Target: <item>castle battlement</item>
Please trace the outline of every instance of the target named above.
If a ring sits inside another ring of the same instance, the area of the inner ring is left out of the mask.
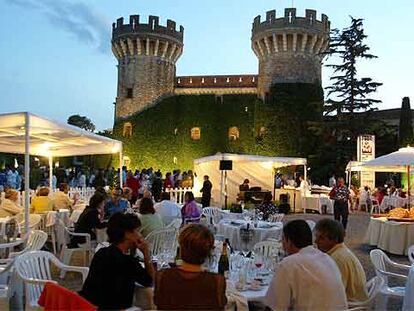
[[[141,35],[152,35],[157,34],[172,37],[182,43],[183,42],[184,28],[182,25],[177,32],[176,26],[176,22],[172,20],[168,19],[167,21],[167,25],[163,26],[159,24],[159,17],[150,15],[147,23],[140,23],[140,15],[131,15],[130,17],[129,24],[124,24],[124,18],[118,18],[116,23],[112,23],[112,39],[115,40],[121,37],[140,34]]]
[[[252,32],[253,38],[257,33],[261,33],[267,30],[271,30],[273,31],[279,29],[285,31],[290,28],[303,28],[309,30],[313,30],[316,32],[329,32],[330,28],[330,23],[328,17],[323,13],[321,17],[321,21],[317,20],[317,10],[306,9],[305,17],[297,17],[295,8],[286,8],[285,11],[284,17],[277,18],[276,11],[277,10],[273,10],[266,12],[266,20],[261,23],[261,16],[259,15],[255,18],[253,23]]]

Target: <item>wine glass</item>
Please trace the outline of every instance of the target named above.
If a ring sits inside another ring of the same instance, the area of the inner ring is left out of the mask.
[[[257,269],[256,272],[256,278],[260,277],[259,276],[259,272],[261,269],[263,265],[264,259],[263,261],[263,256],[260,254],[255,254],[254,259],[254,263]]]

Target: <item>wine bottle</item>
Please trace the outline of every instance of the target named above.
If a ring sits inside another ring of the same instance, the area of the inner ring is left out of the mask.
[[[230,251],[230,254],[233,254],[233,249],[230,243],[228,238],[226,238],[225,241],[226,244],[227,242],[227,245]]]
[[[218,273],[222,275],[227,278],[229,271],[229,267],[230,269],[228,254],[227,247],[227,243],[225,242],[224,241],[222,251],[218,264]]]
[[[177,247],[177,251],[175,259],[175,262],[176,266],[180,266],[182,265],[182,261],[180,253],[180,249],[181,248]]]

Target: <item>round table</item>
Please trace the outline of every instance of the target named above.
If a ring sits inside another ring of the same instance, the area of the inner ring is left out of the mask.
[[[406,222],[388,221],[386,217],[376,217],[378,218],[371,217],[366,237],[366,242],[370,245],[375,246],[392,254],[403,255],[407,255],[408,247],[414,244],[414,222]]]
[[[283,226],[282,222],[278,222],[272,223],[271,222],[259,221],[257,228],[250,224],[249,228],[252,232],[252,237],[246,246],[242,241],[240,234],[240,228],[246,228],[247,221],[243,220],[238,220],[222,219],[217,226],[217,234],[225,237],[223,238],[228,238],[231,245],[235,250],[242,250],[244,245],[250,250],[252,250],[255,244],[259,242],[267,240],[269,238],[280,239],[281,237]]]

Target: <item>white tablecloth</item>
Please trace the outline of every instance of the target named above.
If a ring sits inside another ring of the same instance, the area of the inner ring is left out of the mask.
[[[311,195],[313,196],[309,196],[303,197],[301,198],[302,202],[302,207],[306,212],[306,209],[311,210],[317,210],[321,215],[323,211],[322,207],[326,205],[326,213],[332,214],[333,212],[333,200],[329,199],[329,197],[322,195]]]
[[[405,295],[403,305],[403,311],[410,311],[414,310],[414,265],[413,265],[410,270],[408,277],[408,278],[405,289]]]
[[[388,207],[394,208],[399,207],[405,207],[406,203],[407,205],[408,200],[407,198],[403,198],[395,196],[384,196],[383,200],[380,205],[381,211],[383,211]]]
[[[370,245],[377,246],[377,247],[393,254],[402,255],[407,255],[408,247],[414,244],[414,223],[402,222],[388,221],[386,217],[379,217],[377,218],[371,218],[370,221],[366,237],[366,242]]]
[[[283,225],[281,222],[277,223],[270,223],[262,221],[259,221],[257,229],[250,225],[250,229],[254,232],[251,240],[247,246],[249,250],[252,250],[255,244],[259,242],[267,240],[269,238],[274,238],[278,239],[281,238],[282,231]],[[234,223],[230,220],[222,219],[217,226],[217,234],[224,236],[226,238],[228,238],[231,245],[235,250],[242,250],[244,245],[241,240],[240,233],[240,228],[246,228],[246,221],[240,220],[235,221],[239,223],[243,223],[242,225],[238,225]],[[267,226],[269,224],[273,226],[269,228],[263,226]]]
[[[220,215],[221,219],[228,219],[232,220],[243,219],[243,213],[233,213],[229,211],[231,210],[220,210]]]

